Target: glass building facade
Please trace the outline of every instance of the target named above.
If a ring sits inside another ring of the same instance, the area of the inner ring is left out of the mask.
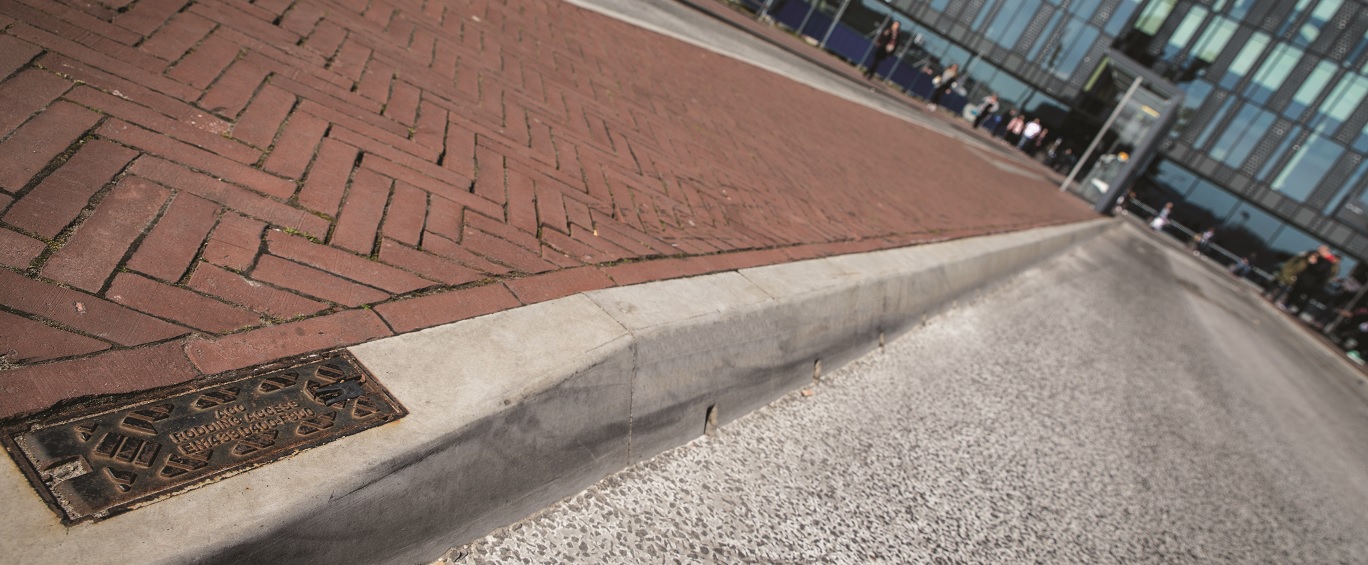
[[[1368,18],[1368,5],[1361,0],[854,0],[786,0],[772,16],[782,24],[824,41],[824,48],[863,65],[869,38],[890,19],[900,20],[904,34],[897,60],[885,61],[878,72],[914,93],[929,73],[955,62],[962,66],[963,104],[995,91],[1007,106],[1035,115],[1079,152],[1098,131],[1128,80],[1103,76],[1109,68],[1139,77],[1153,99],[1173,101],[1147,146],[1138,148],[1110,133],[1101,151],[1139,151],[1140,164],[1131,184],[1140,200],[1153,207],[1174,201],[1176,220],[1197,230],[1216,226],[1219,244],[1267,269],[1291,254],[1325,243],[1346,255],[1350,269],[1368,256]]]

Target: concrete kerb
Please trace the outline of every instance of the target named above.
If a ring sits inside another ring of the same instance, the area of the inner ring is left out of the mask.
[[[18,563],[98,563],[117,555],[145,563],[422,563],[583,489],[610,473],[702,435],[710,415],[722,425],[814,381],[814,365],[831,370],[873,349],[974,292],[1117,226],[1115,219],[1095,221],[893,250],[799,262],[591,292],[365,344],[350,349],[411,412],[403,419],[97,523],[63,527],[12,464],[0,464],[0,561]]]

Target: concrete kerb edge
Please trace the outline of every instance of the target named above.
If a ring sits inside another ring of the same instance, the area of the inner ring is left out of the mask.
[[[97,523],[63,528],[13,465],[0,465],[1,554],[16,563],[96,563],[112,555],[135,555],[145,563],[323,563],[423,563],[586,488],[611,473],[703,435],[710,411],[723,425],[812,382],[817,360],[825,373],[878,347],[881,335],[888,340],[991,285],[1118,226],[1116,220],[1101,220],[899,249],[819,259],[590,292],[356,346],[350,349],[409,409],[409,417]]]

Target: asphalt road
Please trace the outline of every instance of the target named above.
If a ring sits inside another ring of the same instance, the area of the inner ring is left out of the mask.
[[[1130,225],[1001,285],[972,304],[962,304],[859,361],[825,377],[810,397],[794,393],[699,440],[606,479],[583,493],[451,554],[461,563],[1198,563],[1364,563],[1368,561],[1368,405],[1358,369],[1312,341],[1290,321],[1221,273]]]

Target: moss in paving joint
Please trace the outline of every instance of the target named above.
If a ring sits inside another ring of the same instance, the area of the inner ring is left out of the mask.
[[[303,237],[314,243],[323,243],[320,239],[312,235],[291,227],[280,227],[279,230],[289,235]]]

